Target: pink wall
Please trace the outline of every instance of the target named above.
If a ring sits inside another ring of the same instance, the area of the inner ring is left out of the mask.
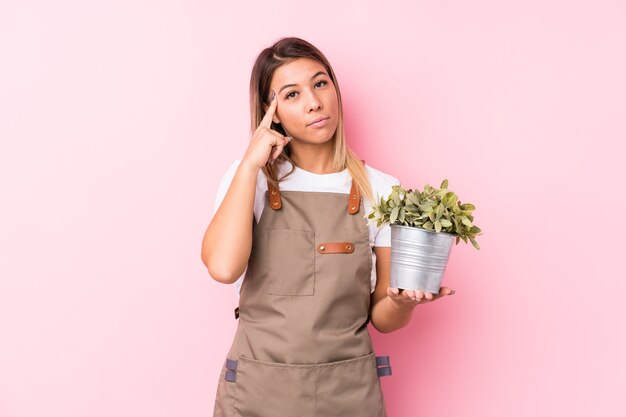
[[[237,324],[232,313],[237,301],[233,289],[212,281],[200,260],[200,241],[211,216],[218,180],[233,160],[242,156],[248,141],[247,85],[255,54],[281,36],[297,35],[317,45],[333,63],[343,93],[350,145],[373,166],[400,178],[405,186],[437,185],[445,177],[462,200],[476,204],[476,222],[486,233],[479,237],[481,252],[462,244],[454,248],[444,283],[456,289],[456,295],[417,309],[409,327],[385,336],[372,331],[377,353],[391,355],[394,375],[382,379],[390,417],[623,416],[626,380],[623,246],[624,168],[626,121],[626,7],[622,1],[431,2],[291,2],[109,1],[105,2],[5,0],[0,4],[0,411],[2,417],[208,416],[212,410],[219,370]]]

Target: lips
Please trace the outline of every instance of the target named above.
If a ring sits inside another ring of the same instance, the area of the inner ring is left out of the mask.
[[[306,126],[310,126],[320,121],[329,119],[329,117],[320,117],[314,120]]]

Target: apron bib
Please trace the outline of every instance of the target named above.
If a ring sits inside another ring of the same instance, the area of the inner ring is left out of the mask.
[[[375,356],[371,339],[367,329],[370,308],[372,259],[367,222],[363,215],[354,215],[363,210],[363,203],[353,182],[350,195],[328,192],[279,191],[268,182],[265,207],[253,234],[252,249],[245,278],[240,289],[239,307],[235,308],[235,317],[239,319],[236,333],[220,375],[213,417],[387,417],[379,377],[392,374],[388,356]]]

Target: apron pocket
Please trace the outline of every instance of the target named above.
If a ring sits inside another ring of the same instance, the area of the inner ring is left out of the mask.
[[[294,365],[261,361],[239,356],[236,379],[235,417],[315,417],[315,365]]]
[[[313,231],[289,229],[269,229],[268,234],[268,256],[266,260],[268,268],[269,288],[269,295],[286,295],[309,296],[314,294],[315,268],[315,235]]]
[[[368,417],[386,417],[384,400],[380,384],[374,352],[362,357],[317,365],[317,415],[327,417],[351,416]]]

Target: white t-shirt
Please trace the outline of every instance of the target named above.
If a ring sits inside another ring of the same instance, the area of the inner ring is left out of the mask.
[[[291,191],[331,192],[349,194],[352,183],[352,179],[347,169],[340,172],[327,174],[319,174],[304,170],[296,166],[293,172],[287,177],[280,181],[280,190]],[[386,224],[378,228],[375,221],[368,219],[369,239],[372,252],[371,293],[376,287],[376,256],[372,247],[391,247],[390,225]],[[392,190],[392,185],[399,185],[401,181],[366,164],[365,165],[375,201],[380,201],[381,197],[388,197]],[[257,225],[263,211],[265,203],[265,193],[268,189],[266,177],[260,169],[257,177],[254,207],[254,217]],[[213,215],[217,211],[230,185],[240,162],[238,158],[226,172],[221,181],[217,192]],[[277,172],[279,178],[291,170],[291,164],[285,161]],[[368,199],[363,196],[364,218],[370,213],[372,204]],[[235,281],[235,290],[238,296],[246,271]]]

